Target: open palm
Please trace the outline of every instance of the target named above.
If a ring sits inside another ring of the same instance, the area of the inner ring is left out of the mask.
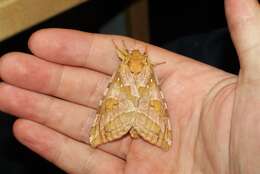
[[[101,146],[97,149],[90,148],[88,140],[90,127],[95,117],[96,108],[111,75],[116,69],[119,63],[112,40],[120,44],[123,39],[129,49],[136,48],[143,50],[146,46],[144,43],[123,37],[85,33],[71,30],[53,29],[42,30],[34,34],[29,41],[29,46],[34,55],[19,53],[11,53],[3,56],[0,60],[0,76],[4,82],[0,84],[0,110],[21,117],[14,123],[14,133],[19,141],[59,167],[69,173],[81,174],[90,173],[131,173],[142,174],[163,173],[167,174],[214,173],[259,173],[260,153],[260,120],[258,107],[260,106],[260,94],[257,90],[260,86],[258,65],[260,66],[256,56],[260,50],[259,46],[253,46],[260,42],[250,35],[260,35],[257,31],[260,27],[260,23],[255,19],[259,14],[257,1],[226,0],[232,34],[239,53],[242,67],[240,75],[236,76],[154,46],[148,45],[148,55],[154,63],[167,62],[156,67],[155,72],[159,78],[168,106],[173,129],[173,147],[166,152],[140,139],[132,139],[128,136],[116,141]],[[252,22],[252,26],[248,27],[242,24],[248,21]],[[238,11],[243,8],[244,13],[239,16]],[[243,3],[247,3],[248,10],[245,10]],[[253,10],[254,14],[248,19]]]

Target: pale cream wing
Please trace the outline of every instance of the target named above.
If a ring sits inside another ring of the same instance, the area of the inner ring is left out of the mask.
[[[128,132],[132,126],[134,117],[132,114],[134,109],[135,109],[133,104],[129,93],[131,92],[129,87],[125,86],[123,82],[120,74],[122,70],[120,67],[117,72],[112,78],[112,80],[107,89],[101,102],[97,112],[96,117],[90,132],[90,144],[94,147],[120,138],[124,135],[128,133]]]
[[[145,86],[140,83],[139,90],[141,96],[139,102],[138,106],[138,110],[134,124],[134,128],[141,137],[152,144],[156,145],[160,147],[165,150],[167,150],[171,147],[172,143],[172,135],[171,124],[170,122],[166,104],[164,100],[163,94],[162,94],[157,81],[155,77],[152,69],[146,72],[150,72],[150,75],[145,75],[150,79],[140,79],[140,81],[146,81],[147,83]]]

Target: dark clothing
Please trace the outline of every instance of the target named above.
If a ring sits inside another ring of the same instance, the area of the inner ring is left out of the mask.
[[[216,67],[231,73],[237,74],[239,70],[239,64],[236,52],[227,29],[220,29],[209,33],[191,36],[186,37],[178,39],[175,41],[165,45],[165,48],[183,55],[190,57],[194,59]]]

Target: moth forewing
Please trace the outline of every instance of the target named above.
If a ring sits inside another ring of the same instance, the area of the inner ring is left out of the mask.
[[[140,137],[152,144],[162,148],[162,149],[167,150],[171,147],[172,141],[172,137],[171,126],[167,110],[167,107],[162,94],[158,85],[158,81],[153,71],[153,67],[146,53],[142,53],[138,50],[120,50],[115,44],[118,56],[122,61],[118,68],[109,85],[102,101],[98,109],[96,117],[90,133],[90,144],[94,147],[120,138],[130,132],[131,138],[136,138]]]
[[[149,92],[146,92],[146,96],[141,97],[140,100],[139,110],[143,113],[142,116],[138,117],[136,121],[137,131],[141,136],[144,139],[151,143],[160,147],[165,150],[167,150],[171,147],[172,141],[171,125],[168,123],[170,123],[167,109],[165,100],[161,93],[162,93],[159,86],[158,85],[154,74],[153,69],[150,69],[150,75],[147,77],[149,78],[146,90]],[[147,108],[143,109],[145,105],[146,107]],[[144,120],[146,121],[142,121],[142,119]]]
[[[127,94],[122,90],[122,82],[120,76],[121,71],[120,67],[113,77],[106,90],[105,96],[104,96],[100,105],[97,111],[96,118],[90,132],[90,144],[94,147],[120,138],[127,133],[130,129],[132,125],[131,124],[133,117],[129,113],[133,107],[131,105],[133,104],[126,98],[128,98]]]

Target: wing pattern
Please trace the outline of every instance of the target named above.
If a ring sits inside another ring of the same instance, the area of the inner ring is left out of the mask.
[[[90,136],[90,142],[93,147],[118,139],[130,132],[131,138],[136,138],[141,137],[146,141],[159,147],[167,151],[171,147],[172,141],[172,132],[166,103],[159,87],[158,82],[153,71],[153,65],[149,62],[148,57],[137,50],[130,52],[127,50],[119,50],[117,47],[119,56],[122,60],[122,62],[113,76],[110,82],[98,109],[95,120],[91,129]]]

